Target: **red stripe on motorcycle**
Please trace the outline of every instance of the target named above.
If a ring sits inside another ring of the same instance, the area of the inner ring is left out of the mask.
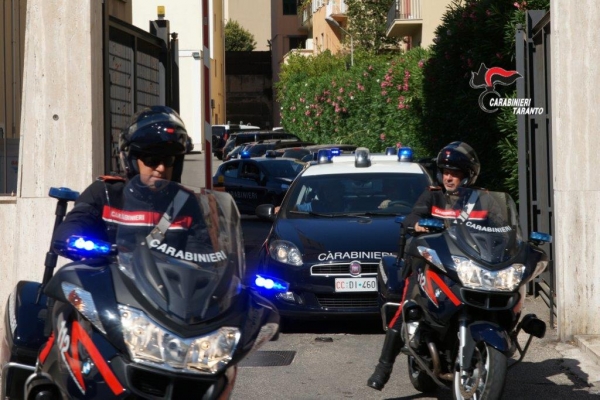
[[[388,328],[393,328],[394,325],[400,316],[402,312],[402,304],[403,304],[405,300],[408,287],[408,283],[409,278],[407,277],[405,280],[403,293],[400,304],[401,304],[394,316],[390,322],[388,326]]]
[[[54,343],[55,337],[54,338],[54,333],[52,332],[49,338],[41,351],[39,356],[39,360],[41,364],[44,364],[47,358]]]
[[[454,294],[451,290],[437,274],[431,270],[427,270],[426,275],[427,279],[435,282],[438,286],[446,295],[452,302],[456,307],[462,304],[461,302]],[[435,298],[432,285],[430,283],[428,286],[428,291],[431,291],[432,298]]]
[[[121,394],[125,390],[106,362],[88,334],[80,324],[75,320],[72,325],[72,333],[73,337],[71,351],[75,347],[77,342],[75,338],[79,340],[85,348],[107,384],[114,394],[117,395]],[[76,355],[76,349],[73,354]],[[80,373],[80,368],[78,372]]]

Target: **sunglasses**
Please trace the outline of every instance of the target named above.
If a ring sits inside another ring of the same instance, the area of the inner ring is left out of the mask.
[[[148,155],[146,156],[142,156],[138,158],[147,166],[151,168],[155,168],[162,164],[165,168],[173,167],[176,157],[172,156]]]

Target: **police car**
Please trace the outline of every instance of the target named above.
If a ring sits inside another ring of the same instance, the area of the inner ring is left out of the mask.
[[[377,296],[377,269],[382,256],[396,254],[401,221],[411,210],[418,197],[433,182],[424,167],[412,161],[412,149],[400,148],[395,155],[371,154],[367,148],[358,148],[353,155],[335,155],[335,150],[322,150],[314,163],[299,174],[290,187],[277,213],[272,205],[265,204],[258,207],[256,212],[259,217],[273,220],[273,226],[260,251],[257,265],[248,266],[252,283],[262,291],[277,307],[282,316],[300,318],[319,316],[379,315]]]
[[[240,158],[227,161],[220,165],[213,177],[213,185],[216,189],[221,188],[233,196],[240,213],[253,215],[257,206],[261,204],[268,203],[279,205],[294,178],[306,167],[306,163],[294,159],[282,158],[250,158],[250,154],[242,152]]]

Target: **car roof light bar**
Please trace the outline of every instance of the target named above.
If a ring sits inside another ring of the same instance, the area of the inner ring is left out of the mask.
[[[364,147],[361,147],[356,149],[355,154],[355,167],[360,168],[369,167],[371,166],[371,162],[369,149]]]

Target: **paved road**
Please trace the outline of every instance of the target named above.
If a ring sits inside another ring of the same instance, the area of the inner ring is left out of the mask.
[[[399,356],[390,381],[382,393],[368,388],[365,384],[377,361],[384,335],[378,321],[358,320],[332,322],[322,321],[303,322],[290,327],[280,335],[279,340],[267,343],[250,359],[240,367],[232,400],[275,400],[346,399],[451,399],[451,392],[442,390],[432,395],[424,395],[413,389],[408,378],[405,356]],[[600,383],[600,367],[592,362],[577,348],[567,343],[558,343],[555,329],[549,328],[546,336],[542,341],[535,338],[524,361],[509,370],[503,399],[579,399],[598,398]],[[243,216],[244,237],[248,263],[254,262],[257,248],[264,240],[271,225],[249,216]],[[204,154],[189,154],[186,159],[182,182],[191,186],[204,187]],[[548,322],[548,309],[540,298],[527,298],[524,313],[533,312]],[[293,353],[293,361],[287,366],[247,366],[259,356],[268,356],[267,360],[278,360]],[[221,162],[212,157],[214,171]],[[523,347],[527,337],[522,337],[520,341]]]

